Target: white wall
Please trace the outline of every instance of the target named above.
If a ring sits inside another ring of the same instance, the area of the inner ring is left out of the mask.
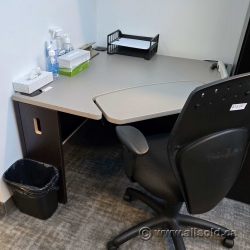
[[[153,0],[104,0],[97,0],[97,11],[98,15],[97,30],[98,44],[106,47],[107,34],[119,29],[125,34],[129,34],[149,36],[154,36],[159,33],[160,37],[159,54],[205,60],[206,59],[221,60],[227,63],[233,63],[234,58],[248,6],[250,0]]]
[[[0,30],[1,34],[0,57],[0,73],[1,77],[0,90],[0,177],[7,168],[14,162],[22,156],[17,128],[11,98],[13,93],[12,80],[20,77],[27,73],[34,67],[39,66],[43,69],[45,68],[44,55],[44,43],[48,36],[48,27],[55,26],[61,26],[64,32],[70,34],[72,44],[77,47],[89,42],[96,41],[96,0],[55,0],[51,1],[47,0],[27,0],[23,1],[17,0],[10,1],[2,1],[0,11]],[[10,196],[2,180],[0,182],[0,202],[5,202]]]

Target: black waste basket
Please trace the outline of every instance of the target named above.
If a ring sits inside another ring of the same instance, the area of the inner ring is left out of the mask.
[[[57,190],[60,188],[56,187],[59,176],[58,169],[53,166],[32,160],[28,159],[21,159],[16,162],[4,173],[3,178],[7,185],[11,191],[13,198],[18,209],[22,212],[31,216],[44,220],[48,219],[54,213],[57,208],[58,204]]]

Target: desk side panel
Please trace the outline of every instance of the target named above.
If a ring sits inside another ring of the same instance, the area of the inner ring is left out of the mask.
[[[25,142],[25,138],[23,130],[22,120],[21,119],[21,115],[19,107],[19,102],[15,101],[13,101],[15,113],[16,120],[18,128],[19,135],[22,151],[24,159],[26,156],[27,158],[27,151]]]
[[[231,199],[250,204],[250,148],[248,148],[248,151],[243,165],[241,171],[232,188],[229,192],[226,197]]]
[[[26,149],[26,153],[25,157],[45,163],[50,164],[58,168],[60,177],[58,183],[59,188],[58,196],[59,202],[63,203],[67,203],[66,185],[62,144],[60,122],[58,112],[51,110],[23,103],[18,103],[22,125],[22,127]],[[39,119],[38,132],[34,122],[34,118]]]

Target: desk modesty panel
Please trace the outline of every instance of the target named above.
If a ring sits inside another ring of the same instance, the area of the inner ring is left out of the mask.
[[[221,79],[218,70],[210,70],[211,62],[196,60],[156,55],[149,61],[144,59],[119,55],[107,55],[104,51],[90,61],[90,67],[83,71],[73,77],[61,76],[59,80],[53,82],[46,86],[50,86],[53,88],[34,97],[25,96],[19,93],[15,93],[12,98],[15,101],[63,112],[92,119],[98,120],[102,118],[102,112],[94,102],[98,96],[129,88],[160,83],[187,81],[206,83],[212,82]]]
[[[147,86],[136,87],[107,94],[105,94],[96,98],[96,103],[101,110],[106,119],[110,122],[116,124],[124,124],[138,121],[160,117],[180,113],[190,93],[197,87],[198,87],[204,84],[200,82],[188,82],[185,81],[181,82],[173,82],[149,85]]]

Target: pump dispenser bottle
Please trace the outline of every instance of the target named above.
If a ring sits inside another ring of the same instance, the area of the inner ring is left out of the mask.
[[[55,33],[55,38],[57,45],[58,52],[58,56],[60,56],[64,54],[65,54],[65,49],[63,47],[63,43],[61,33],[62,30],[58,31],[58,29]]]
[[[59,65],[57,59],[56,52],[54,50],[52,45],[51,44],[48,48],[49,50],[48,54],[49,54],[47,58],[48,71],[53,73],[53,80],[55,80],[59,79]]]
[[[64,42],[65,41],[64,47],[65,51],[65,53],[69,53],[69,52],[74,50],[74,49],[71,43],[70,42],[69,34],[65,34],[64,36],[65,38]]]
[[[61,35],[62,29],[59,27],[51,27],[53,28],[49,28],[49,30],[51,33],[51,42],[53,45],[54,49],[56,52],[56,56],[59,56],[65,54],[65,51],[63,47],[62,37]]]

